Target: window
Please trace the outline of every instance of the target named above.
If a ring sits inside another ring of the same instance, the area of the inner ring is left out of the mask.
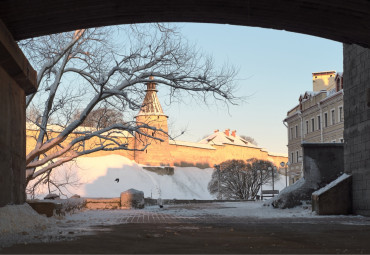
[[[316,119],[312,118],[311,121],[311,129],[313,133],[315,130],[314,120]]]
[[[296,160],[297,164],[299,161],[299,152],[297,150],[296,154],[296,158],[297,162]]]
[[[298,138],[298,125],[296,125],[295,128],[295,137]]]
[[[290,139],[293,139],[293,128],[291,126],[290,131]]]
[[[332,139],[332,143],[336,143],[336,142],[335,138],[333,141]]]
[[[328,114],[326,113],[324,113],[324,127],[327,127],[328,125]]]
[[[317,116],[317,129],[320,130],[321,130],[321,116]]]
[[[292,151],[291,156],[291,163],[294,163],[294,153]]]
[[[309,129],[309,124],[307,119],[306,124],[306,135],[308,133]]]
[[[339,109],[338,116],[338,122],[342,122],[343,120],[343,106],[341,106],[337,109]]]
[[[335,109],[331,110],[331,125],[334,125],[335,123],[335,110],[333,110]]]
[[[344,139],[342,138],[340,138],[340,142],[343,143],[344,143]]]

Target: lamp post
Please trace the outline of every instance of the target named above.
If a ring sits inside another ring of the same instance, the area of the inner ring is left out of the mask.
[[[272,173],[272,188],[273,192],[272,196],[274,197],[274,189],[275,191],[274,186],[274,172],[276,169],[276,167],[268,167],[269,172],[271,169]]]
[[[280,166],[285,168],[285,172],[286,186],[287,188],[287,168],[290,163],[288,162],[284,163],[286,162],[282,162],[281,161]]]
[[[222,200],[222,195],[220,196],[220,165],[215,164],[214,167],[216,168],[218,175],[218,195],[217,199],[221,199],[219,198],[221,197]]]

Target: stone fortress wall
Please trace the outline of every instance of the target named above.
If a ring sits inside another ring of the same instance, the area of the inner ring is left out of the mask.
[[[134,136],[127,132],[123,133],[119,138],[122,142],[127,143],[130,149],[143,149],[146,144],[151,144],[143,150],[130,151],[128,150],[106,151],[99,151],[85,156],[95,157],[116,154],[129,158],[139,164],[151,166],[196,166],[200,168],[207,168],[231,159],[246,160],[252,158],[267,160],[273,162],[278,168],[281,162],[287,163],[288,158],[284,155],[272,155],[265,150],[252,144],[237,136],[235,130],[230,132],[229,128],[223,132],[216,130],[213,134],[199,142],[191,142],[170,140],[168,136],[162,132],[143,129],[141,131],[151,136],[162,139],[162,141],[156,140],[136,133]],[[147,85],[146,95],[140,112],[136,117],[137,126],[145,123],[158,129],[168,132],[167,117],[163,112],[156,94],[156,83],[149,82]],[[37,128],[31,124],[27,124],[27,155],[35,145],[35,138],[37,134]],[[98,138],[92,138],[84,144],[85,149],[91,148],[98,143]],[[54,127],[49,133],[49,137],[57,136],[61,130],[58,133],[58,127]],[[79,135],[77,134],[64,141],[67,142]],[[87,128],[80,127],[82,130]]]

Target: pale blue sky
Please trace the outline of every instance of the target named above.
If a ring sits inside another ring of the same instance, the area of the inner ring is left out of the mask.
[[[248,96],[246,103],[236,106],[231,106],[227,109],[221,105],[217,107],[191,103],[187,105],[183,104],[162,105],[174,130],[186,128],[187,132],[177,140],[198,141],[205,135],[212,133],[214,129],[236,129],[239,135],[243,134],[252,137],[257,141],[259,146],[266,148],[271,152],[287,153],[287,135],[286,128],[282,122],[288,110],[292,108],[297,104],[299,95],[312,89],[312,72],[332,70],[343,71],[342,44],[324,39],[305,35],[276,30],[226,25],[204,24],[180,24],[183,34],[190,42],[194,42],[207,53],[212,54],[216,62],[220,64],[227,62],[239,68],[240,88],[237,93],[242,96]],[[159,91],[159,96],[162,101],[161,96]]]

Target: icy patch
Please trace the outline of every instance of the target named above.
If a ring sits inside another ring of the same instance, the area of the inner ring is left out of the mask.
[[[324,187],[312,193],[312,195],[317,195],[317,196],[322,194],[338,184],[339,183],[346,179],[350,177],[350,175],[344,173],[335,180],[330,183]]]

